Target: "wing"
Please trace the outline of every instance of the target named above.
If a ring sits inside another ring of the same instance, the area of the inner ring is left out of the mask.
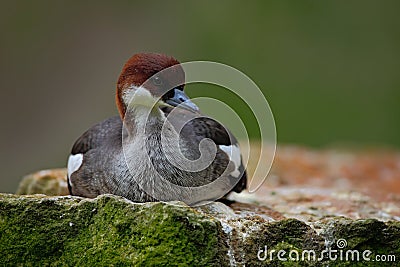
[[[70,178],[72,174],[80,169],[88,152],[95,149],[107,144],[116,144],[122,140],[122,122],[119,116],[115,116],[105,120],[91,127],[78,138],[73,145],[71,153],[68,159],[67,169],[68,173],[67,178],[69,191],[72,193],[71,183]]]
[[[122,135],[122,122],[119,116],[114,116],[99,123],[94,125],[81,135],[75,142],[72,148],[71,155],[83,154],[90,150],[98,147],[103,145],[111,137],[117,138]]]
[[[229,175],[236,181],[240,174],[241,175],[240,179],[232,190],[239,193],[245,189],[247,185],[247,175],[244,167],[242,163],[239,145],[236,139],[228,129],[212,118],[206,117],[201,117],[191,118],[193,115],[184,110],[180,111],[176,110],[174,116],[170,116],[169,119],[173,125],[178,125],[183,122],[188,121],[182,128],[181,135],[191,136],[195,139],[211,138],[221,151],[222,151],[228,156],[230,161],[234,164],[234,169]]]

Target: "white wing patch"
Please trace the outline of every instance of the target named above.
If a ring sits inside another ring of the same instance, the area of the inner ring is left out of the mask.
[[[74,155],[70,155],[68,159],[67,169],[68,171],[68,176],[69,178],[72,174],[73,173],[79,169],[82,164],[83,160],[83,154],[76,154]]]
[[[239,168],[241,164],[241,156],[239,147],[236,145],[224,146],[226,145],[220,145],[219,148],[225,152],[229,157],[230,161],[232,161],[235,165],[235,169],[230,175],[234,176],[235,177],[239,177],[240,173]]]

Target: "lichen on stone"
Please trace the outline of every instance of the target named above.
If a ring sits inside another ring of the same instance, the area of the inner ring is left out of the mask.
[[[226,248],[218,233],[220,227],[218,222],[193,211],[190,207],[180,207],[163,203],[154,203],[136,204],[119,197],[107,195],[101,196],[93,200],[75,197],[20,196],[2,194],[0,198],[0,262],[11,266],[21,264],[42,266],[47,265],[92,266],[116,265],[121,266],[158,266],[171,264],[185,266],[217,266],[219,262],[226,262]]]
[[[68,195],[69,194],[67,186],[67,169],[63,168],[58,169],[42,170],[25,176],[20,183],[16,194],[23,195],[39,194],[54,195],[52,196]]]
[[[357,220],[341,217],[330,218],[311,223],[306,223],[294,218],[269,217],[243,210],[234,210],[221,203],[212,203],[202,207],[192,208],[180,203],[134,203],[121,197],[110,195],[103,195],[94,199],[66,196],[50,197],[42,195],[32,195],[22,196],[7,194],[0,194],[0,262],[7,266],[23,265],[34,266],[211,266],[302,266],[351,266],[359,264],[363,266],[377,266],[376,262],[356,261],[332,261],[326,255],[320,260],[279,260],[276,253],[281,249],[295,256],[314,250],[318,258],[325,249],[338,249],[337,241],[344,238],[347,243],[345,249],[370,250],[374,253],[370,257],[380,254],[393,255],[400,260],[400,222],[396,221],[383,222],[375,219],[365,219]],[[267,247],[269,252],[275,251],[273,258],[260,259],[258,252]],[[394,262],[386,262],[387,266],[393,266]]]

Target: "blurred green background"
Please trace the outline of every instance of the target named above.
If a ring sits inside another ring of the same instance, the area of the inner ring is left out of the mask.
[[[225,63],[242,71],[255,81],[268,99],[276,120],[278,142],[317,146],[346,143],[362,146],[378,145],[400,148],[400,1],[247,1],[192,1],[116,1],[112,2],[84,1],[9,1],[0,3],[0,54],[1,122],[0,157],[1,167],[0,192],[14,192],[22,175],[41,169],[64,166],[73,143],[80,134],[93,124],[116,113],[114,102],[115,83],[123,64],[132,54],[142,51],[160,52],[172,55],[181,61],[207,60]],[[217,92],[211,89],[203,93]],[[193,96],[199,92],[188,92]]]

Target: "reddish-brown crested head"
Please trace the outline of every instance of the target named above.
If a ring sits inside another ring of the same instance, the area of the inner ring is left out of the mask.
[[[116,97],[116,102],[121,118],[124,117],[126,110],[126,105],[123,100],[123,94],[125,90],[130,90],[134,87],[144,86],[150,93],[156,97],[160,97],[161,95],[165,94],[167,90],[171,89],[177,85],[184,85],[185,77],[184,71],[177,60],[173,58],[162,54],[152,53],[140,53],[132,56],[125,64],[118,79]]]

